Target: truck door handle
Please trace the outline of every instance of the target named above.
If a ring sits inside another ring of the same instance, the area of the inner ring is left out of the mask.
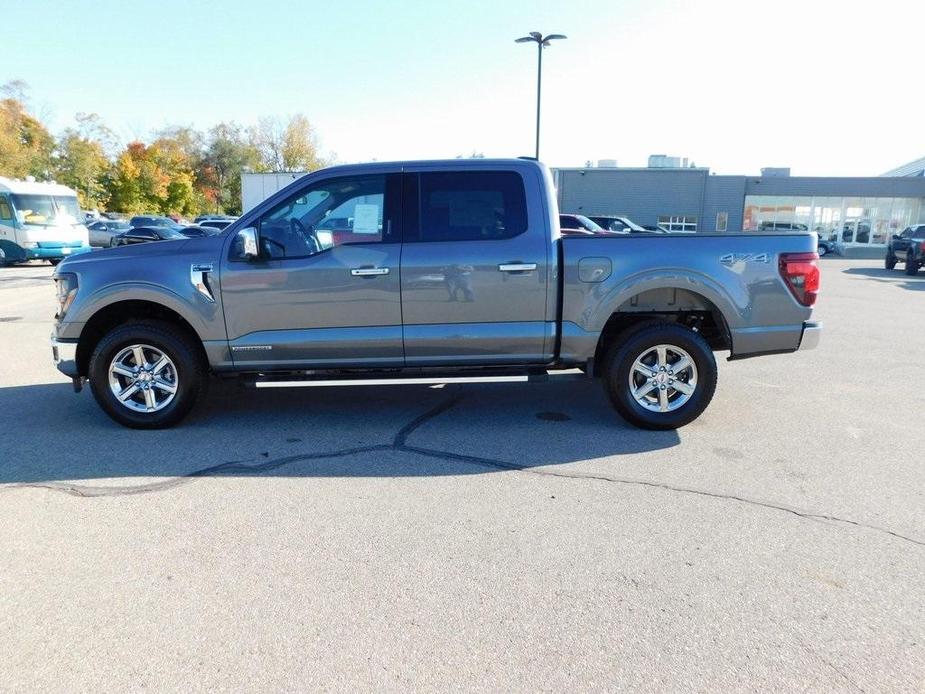
[[[537,270],[537,263],[506,263],[504,264],[499,264],[498,269],[502,272],[520,272]]]
[[[351,275],[354,276],[364,277],[385,275],[389,274],[390,270],[389,268],[367,268],[354,268],[350,270]]]

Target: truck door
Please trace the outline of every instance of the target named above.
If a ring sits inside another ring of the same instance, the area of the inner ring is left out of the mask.
[[[232,360],[238,368],[402,367],[403,363],[399,270],[401,245],[399,220],[401,185],[400,172],[324,177],[305,182],[281,202],[261,214],[252,225],[257,228],[261,258],[243,261],[236,237],[229,238],[221,278],[222,299]]]
[[[401,265],[401,289],[406,365],[524,364],[545,362],[551,360],[555,319],[554,301],[547,302],[550,236],[541,195],[542,181],[531,168],[524,171],[483,169],[429,170],[424,166],[417,171],[406,172],[404,182],[404,240]]]

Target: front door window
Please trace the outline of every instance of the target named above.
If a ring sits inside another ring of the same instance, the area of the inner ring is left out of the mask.
[[[310,257],[337,246],[383,242],[391,234],[391,221],[385,216],[386,175],[363,176],[328,179],[286,200],[261,218],[259,225],[261,253],[264,257],[274,259],[290,259]]]

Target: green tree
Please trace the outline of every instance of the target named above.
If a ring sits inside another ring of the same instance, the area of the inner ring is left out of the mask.
[[[203,159],[197,177],[201,192],[211,211],[240,214],[242,209],[241,198],[241,175],[243,169],[248,168],[256,170],[260,168],[260,155],[256,148],[246,139],[243,129],[235,123],[219,123],[210,130],[206,139],[207,143]]]
[[[141,142],[130,142],[118,157],[114,167],[110,192],[113,209],[127,213],[162,212],[168,196],[169,177],[161,170],[150,149]]]
[[[308,120],[303,114],[297,114],[284,121],[278,118],[266,117],[259,119],[257,125],[250,130],[250,141],[259,154],[260,159],[258,169],[264,171],[312,171],[325,165],[325,160],[319,155],[316,133]]]
[[[58,141],[53,164],[56,180],[77,190],[81,205],[86,209],[105,208],[110,196],[107,186],[111,164],[107,156],[107,150],[111,151],[114,147],[115,139],[111,131],[103,124],[98,115],[78,113],[76,117],[77,127],[65,129]]]
[[[0,176],[21,177],[32,175],[40,179],[47,179],[51,171],[52,155],[54,148],[54,139],[40,121],[28,113],[25,97],[26,85],[15,80],[0,87],[0,128]]]

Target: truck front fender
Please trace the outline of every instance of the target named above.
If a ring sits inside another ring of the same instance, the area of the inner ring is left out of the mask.
[[[81,328],[100,312],[115,304],[126,302],[143,302],[163,307],[180,316],[193,330],[201,341],[225,340],[224,323],[218,303],[208,301],[197,293],[191,284],[188,296],[181,295],[161,285],[136,281],[128,281],[104,285],[88,296],[82,297],[78,290],[78,299],[68,312],[66,320],[59,325],[58,338],[77,338]],[[78,335],[69,334],[76,330]],[[74,326],[70,331],[68,326]]]

